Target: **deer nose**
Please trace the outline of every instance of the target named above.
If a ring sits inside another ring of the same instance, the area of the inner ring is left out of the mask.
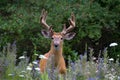
[[[58,47],[58,44],[53,45],[56,47]]]

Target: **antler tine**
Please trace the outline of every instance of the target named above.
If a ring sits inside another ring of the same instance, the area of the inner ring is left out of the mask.
[[[64,23],[64,27],[65,27],[62,32],[64,34],[68,33],[69,32],[75,28],[75,17],[73,13],[71,13],[71,19],[70,17],[69,22],[70,26],[66,29],[66,25]]]
[[[63,29],[61,33],[64,34],[66,33],[66,24],[64,24],[63,27]]]
[[[71,13],[71,19],[70,17],[69,22],[70,26],[66,29],[66,33],[69,32],[75,28],[75,17],[73,13]]]
[[[46,9],[43,9],[40,17],[40,22],[48,31],[50,27],[46,22],[47,15],[47,11],[44,10]]]

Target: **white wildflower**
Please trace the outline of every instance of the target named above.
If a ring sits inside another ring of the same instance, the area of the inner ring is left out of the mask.
[[[38,64],[37,61],[33,61],[32,63],[34,64]]]
[[[96,60],[96,57],[93,57],[93,60]]]
[[[14,74],[8,74],[8,76],[14,76]]]
[[[36,71],[40,71],[40,68],[38,67],[35,68]]]
[[[111,61],[114,61],[114,59],[112,58],[108,59]]]
[[[112,72],[115,71],[113,67],[111,70]]]
[[[96,73],[98,73],[98,70],[96,70]]]
[[[25,73],[27,71],[22,71],[20,72]]]
[[[118,80],[120,80],[120,76],[118,76]]]
[[[29,66],[27,66],[27,70],[31,71],[33,69]]]
[[[24,59],[26,57],[24,56],[20,56],[19,59]]]
[[[29,66],[32,66],[32,63],[29,63]]]
[[[23,75],[19,75],[19,77],[26,77]]]
[[[109,46],[111,47],[119,45],[116,43],[111,43]]]
[[[39,58],[45,59],[49,59],[43,55],[40,55]]]
[[[119,57],[120,55],[116,55]]]

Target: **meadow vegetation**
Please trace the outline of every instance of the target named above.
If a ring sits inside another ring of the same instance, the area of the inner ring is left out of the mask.
[[[107,54],[108,54],[107,49],[108,48],[105,48],[103,54],[105,55],[102,57],[100,57],[97,59],[91,55],[94,53],[93,49],[90,49],[89,61],[88,59],[87,61],[87,54],[85,51],[84,55],[79,55],[78,59],[74,61],[69,57],[69,63],[67,68],[67,72],[65,76],[62,75],[58,73],[57,69],[53,69],[51,64],[48,64],[49,66],[51,65],[51,67],[47,67],[45,73],[41,73],[40,70],[39,65],[39,61],[36,60],[36,59],[31,62],[29,62],[29,58],[25,55],[19,57],[19,61],[20,62],[16,63],[16,45],[14,44],[12,45],[8,44],[8,45],[4,47],[3,51],[0,52],[0,80],[120,80],[120,64],[118,60],[114,61],[114,59],[113,58],[109,58]],[[35,57],[39,56],[35,54],[34,57]],[[40,58],[44,58],[45,57],[41,57],[42,55],[40,57]]]

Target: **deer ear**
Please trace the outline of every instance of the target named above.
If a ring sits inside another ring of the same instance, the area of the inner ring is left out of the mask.
[[[46,38],[50,38],[50,32],[46,30],[41,30],[42,35]]]
[[[65,34],[64,39],[69,40],[70,40],[74,37],[76,33],[72,32],[70,33]]]

